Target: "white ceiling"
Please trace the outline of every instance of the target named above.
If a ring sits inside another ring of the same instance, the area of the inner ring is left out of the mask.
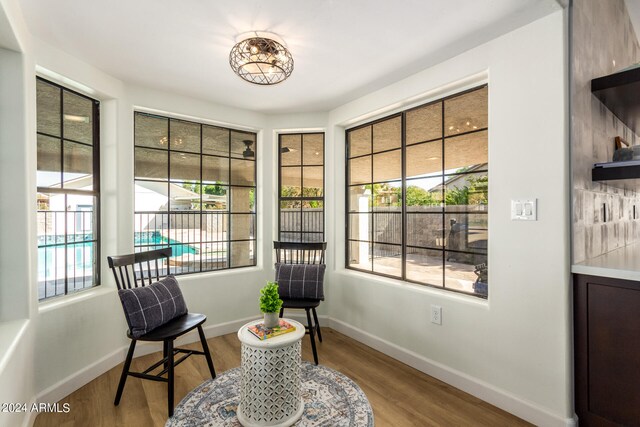
[[[559,9],[556,0],[207,0],[111,0],[21,0],[26,23],[35,36],[72,55],[81,59],[122,80],[236,107],[268,113],[326,111],[462,52]],[[245,82],[234,74],[228,65],[228,56],[237,36],[248,31],[268,31],[278,34],[287,44],[294,58],[295,68],[291,77],[279,85],[264,87]]]

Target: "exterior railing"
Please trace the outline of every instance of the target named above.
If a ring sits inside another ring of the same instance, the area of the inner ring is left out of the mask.
[[[256,234],[255,213],[230,213],[226,211],[174,211],[170,212],[136,211],[134,220],[135,224],[134,245],[136,252],[171,246],[174,252],[170,261],[172,274],[180,274],[223,269],[255,264],[255,239]]]
[[[324,240],[324,212],[322,208],[305,208],[304,210],[296,209],[281,209],[280,214],[280,240],[284,241],[311,242],[319,242]]]
[[[95,227],[93,212],[80,210],[67,211],[39,210],[37,216],[38,266],[38,295],[39,299],[60,295],[91,287],[96,284],[97,239],[93,231]]]

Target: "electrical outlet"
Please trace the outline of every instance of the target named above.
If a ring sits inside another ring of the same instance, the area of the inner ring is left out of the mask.
[[[437,305],[431,305],[431,322],[435,324],[441,325],[442,323],[442,307]]]

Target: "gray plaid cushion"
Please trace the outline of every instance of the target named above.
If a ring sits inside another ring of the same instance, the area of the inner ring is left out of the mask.
[[[187,307],[177,281],[174,276],[170,275],[148,286],[129,289],[122,289],[118,291],[132,338],[137,338],[143,335],[175,318],[187,313]]]
[[[323,283],[326,264],[288,264],[279,263],[275,264],[276,272],[275,280],[278,284],[280,298],[301,299],[309,299],[324,300]]]

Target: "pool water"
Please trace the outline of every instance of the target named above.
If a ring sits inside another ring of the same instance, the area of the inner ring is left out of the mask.
[[[148,232],[138,232],[134,233],[134,246],[138,247],[141,246],[154,246],[163,247],[171,244],[173,251],[173,256],[180,256],[184,254],[198,254],[199,250],[187,244],[171,239],[169,239],[161,235],[159,231],[150,231]]]
[[[38,236],[38,281],[57,280],[66,276],[73,277],[91,276],[96,261],[94,248],[95,241],[85,241],[92,239],[93,235],[67,234],[67,245],[65,246],[65,235]],[[180,256],[184,254],[198,254],[199,250],[185,243],[163,237],[159,231],[136,232],[134,238],[135,247],[143,247],[147,249],[154,249],[170,245],[173,250],[173,256]]]

